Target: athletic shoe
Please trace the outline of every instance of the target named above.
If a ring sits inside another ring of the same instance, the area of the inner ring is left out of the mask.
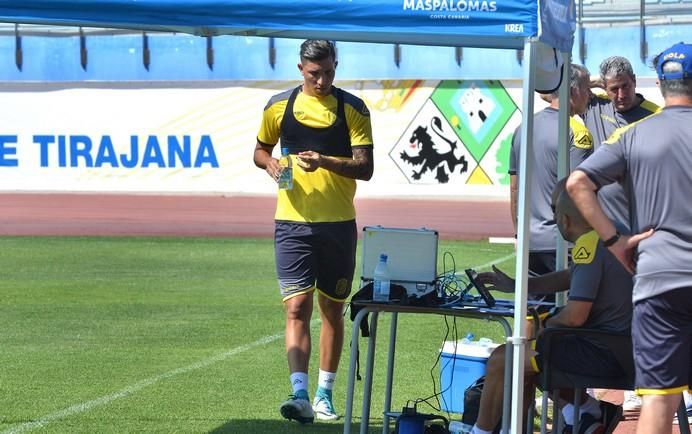
[[[624,391],[624,400],[622,406],[623,410],[628,412],[631,411],[636,411],[641,409],[642,403],[641,398],[633,391]]]
[[[335,420],[339,418],[335,411],[331,398],[327,396],[321,395],[316,395],[313,401],[312,408],[314,412],[316,418],[322,420]]]
[[[302,391],[299,391],[295,394],[289,395],[289,399],[285,401],[281,404],[279,409],[282,416],[287,419],[291,420],[295,420],[302,424],[309,423],[313,423],[314,419],[314,413],[306,392]]]
[[[604,429],[605,434],[611,434],[615,429],[621,420],[623,420],[623,407],[606,401],[599,401],[599,405],[602,413],[601,419]]]

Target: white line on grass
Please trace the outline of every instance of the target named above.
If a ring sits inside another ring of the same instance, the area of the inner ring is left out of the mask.
[[[185,367],[175,369],[153,377],[143,380],[111,394],[89,401],[77,404],[43,417],[35,421],[25,423],[1,432],[0,434],[17,434],[47,425],[52,422],[64,418],[87,411],[91,409],[131,395],[151,385],[174,376],[186,373],[203,368],[254,348],[276,341],[284,336],[284,332],[263,337],[251,343],[240,346]],[[474,269],[481,269],[505,262],[516,255],[513,253],[481,265],[473,266]],[[311,321],[311,328],[320,323],[319,319]]]
[[[475,269],[482,269],[486,268],[503,263],[515,257],[517,253],[512,253],[505,256],[496,259],[487,263],[470,267],[470,268]],[[465,273],[463,272],[455,272],[454,275],[465,275]]]
[[[480,265],[472,267],[472,268],[477,269],[481,269],[489,267],[493,265],[495,265],[500,264],[512,258],[517,254],[513,253],[512,253],[505,256],[494,260],[485,264]]]
[[[89,401],[74,405],[49,415],[42,417],[36,421],[28,422],[1,432],[0,434],[17,434],[37,428],[42,427],[57,420],[87,411],[93,408],[107,404],[113,401],[133,394],[145,388],[158,382],[180,374],[186,373],[206,367],[252,349],[256,347],[264,345],[280,339],[284,336],[284,332],[263,337],[251,343],[240,346],[190,365],[172,370],[159,375],[148,378],[126,387],[114,393]],[[321,323],[319,319],[311,321],[311,327]]]

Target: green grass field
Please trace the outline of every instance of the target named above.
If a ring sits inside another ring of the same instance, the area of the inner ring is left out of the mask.
[[[275,278],[272,240],[261,239],[129,238],[52,238],[14,237],[0,239],[0,428],[0,434],[28,432],[55,433],[341,433],[343,421],[302,426],[283,420],[276,409],[290,391],[283,345],[283,312]],[[439,379],[439,366],[434,366],[447,329],[444,317],[401,315],[399,321],[393,409],[400,408],[408,401],[434,394],[432,376]],[[502,268],[514,271],[513,247],[479,242],[440,242],[440,267],[444,251],[452,253],[458,270],[488,265],[499,260]],[[388,315],[380,320],[372,412],[374,422],[371,432],[381,432],[381,421]],[[496,323],[448,319],[461,336],[468,331],[500,341],[501,329]],[[335,392],[335,406],[342,415],[345,403],[351,320],[346,320],[347,336]],[[314,353],[310,368],[312,394],[316,385],[317,359]],[[357,383],[354,414],[360,413],[362,383]],[[318,315],[313,315],[313,339],[318,335]],[[418,411],[434,412],[421,404]]]

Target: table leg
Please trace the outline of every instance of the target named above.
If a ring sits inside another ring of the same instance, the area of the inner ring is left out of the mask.
[[[382,434],[389,434],[389,416],[386,414],[391,411],[391,402],[393,379],[396,339],[398,317],[398,313],[394,312],[392,314],[390,333],[390,342],[388,355],[387,376],[386,381],[383,417],[383,429]]]
[[[505,349],[504,384],[503,387],[503,407],[501,433],[504,434],[508,434],[511,420],[511,405],[512,383],[512,374],[513,346],[506,342]],[[506,319],[502,317],[493,317],[491,319],[500,323],[504,329],[506,339],[512,336],[512,331],[510,326]]]
[[[368,309],[361,309],[356,316],[353,321],[351,342],[350,357],[348,381],[347,388],[346,405],[344,417],[344,427],[343,434],[351,434],[351,430],[353,403],[353,399],[355,387],[356,373],[358,354],[358,347],[360,326],[359,326],[361,321],[368,312]]]
[[[363,397],[363,403],[360,434],[367,434],[369,426],[370,404],[372,389],[372,382],[373,374],[377,327],[377,323],[379,312],[373,311],[375,312],[371,312],[370,333],[370,337],[368,341],[368,350],[366,364]]]

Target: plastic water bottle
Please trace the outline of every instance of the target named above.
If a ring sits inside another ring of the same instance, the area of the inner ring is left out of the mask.
[[[278,183],[279,189],[291,190],[293,186],[293,179],[292,162],[289,153],[288,148],[281,148],[281,156],[279,160],[279,163],[282,168],[282,170],[279,176]]]
[[[374,270],[373,297],[373,301],[387,302],[389,301],[390,289],[390,276],[387,263],[388,256],[385,253],[381,254],[377,265]]]
[[[469,332],[468,332],[466,336],[462,339],[461,338],[461,343],[464,344],[471,344],[474,338],[475,337],[473,333]]]

